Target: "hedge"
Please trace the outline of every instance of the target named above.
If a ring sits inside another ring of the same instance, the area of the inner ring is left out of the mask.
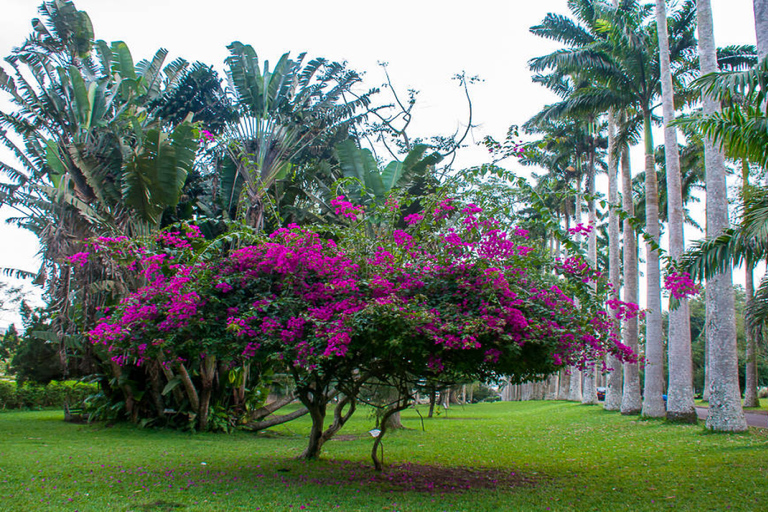
[[[65,402],[72,405],[81,403],[89,396],[97,392],[99,388],[94,384],[86,384],[76,381],[53,381],[45,386],[29,383],[19,386],[13,381],[0,380],[0,410],[13,409],[39,409],[49,407],[61,408]]]

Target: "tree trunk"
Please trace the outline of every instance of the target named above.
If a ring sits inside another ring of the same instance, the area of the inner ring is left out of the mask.
[[[684,216],[679,152],[675,127],[670,124],[675,120],[674,93],[670,68],[670,61],[665,0],[656,0],[656,19],[660,53],[661,83],[662,87],[667,194],[668,198],[669,253],[673,261],[679,259],[685,251],[684,230]],[[688,299],[681,299],[677,308],[669,308],[668,354],[669,382],[667,393],[667,418],[672,421],[686,423],[697,423],[697,417],[693,394],[693,378],[690,331],[690,317]]]
[[[311,417],[312,423],[307,447],[298,458],[312,460],[319,458],[323,445],[338,432],[351,417],[356,409],[356,401],[354,397],[365,379],[362,379],[355,384],[355,388],[340,398],[334,410],[334,419],[332,423],[327,429],[323,430],[327,407],[330,397],[321,391],[306,389],[296,391],[298,395]],[[324,389],[321,385],[316,389]],[[343,411],[348,407],[347,412]]]
[[[329,440],[342,428],[355,412],[356,408],[356,399],[352,396],[344,395],[338,402],[334,410],[334,418],[332,424],[324,431],[321,438],[322,442],[320,446]],[[348,410],[345,412],[345,407]]]
[[[125,410],[129,420],[133,423],[138,423],[138,407],[131,387],[127,384],[120,385],[120,387],[124,394],[125,398]],[[116,382],[120,383],[122,374],[122,367],[115,362],[110,360],[110,364]]]
[[[609,112],[608,140],[609,151],[608,158],[609,203],[609,225],[608,229],[609,243],[609,273],[610,299],[618,301],[621,285],[620,277],[619,218],[616,211],[619,207],[618,186],[618,149],[616,145],[616,126],[614,112]],[[621,407],[621,391],[623,375],[621,362],[613,356],[608,356],[607,363],[609,370],[607,380],[604,409],[611,411],[618,411]],[[620,330],[620,322],[616,316],[617,312],[612,310],[611,314],[614,332],[619,336]]]
[[[387,429],[402,429],[404,428],[401,421],[400,412],[398,411],[388,417],[387,424]]]
[[[170,382],[176,377],[171,369],[169,364],[159,359],[158,358],[157,362],[162,371],[168,383]],[[180,388],[177,385],[172,391],[173,397],[177,405],[177,407],[181,407],[184,399],[184,396]]]
[[[646,231],[652,241],[646,240],[646,317],[645,358],[646,358],[642,415],[653,418],[661,418],[665,416],[665,406],[663,398],[664,384],[663,365],[664,349],[663,344],[660,275],[660,255],[659,251],[660,235],[658,187],[654,158],[654,148],[651,127],[651,114],[646,105],[643,114],[644,119],[645,157]]]
[[[559,400],[568,400],[569,391],[570,387],[570,375],[565,369],[561,369],[559,373],[558,383],[558,387],[556,399]]]
[[[757,360],[757,337],[755,331],[749,327],[749,319],[745,319],[746,355],[744,407],[760,407],[757,391],[758,383]],[[751,262],[746,262],[745,277],[746,300],[748,309],[754,296],[753,268]]]
[[[753,4],[755,24],[756,34],[758,60],[761,61],[765,59],[768,54],[768,0],[753,0]]]
[[[638,289],[638,274],[637,241],[636,235],[630,219],[634,217],[634,207],[632,191],[632,181],[629,150],[625,145],[621,150],[622,184],[623,195],[622,200],[623,209],[627,217],[623,222],[624,260],[624,302],[639,304]],[[623,383],[622,398],[620,410],[622,414],[629,415],[639,414],[641,410],[641,399],[638,363],[627,362],[623,364]],[[625,321],[623,333],[623,343],[633,350],[634,354],[638,354],[638,317],[633,317]]]
[[[216,367],[216,357],[211,355],[206,355],[202,362],[200,367],[201,385],[201,391],[199,400],[198,419],[199,430],[203,432],[207,430],[210,404]]]
[[[162,387],[160,377],[161,370],[160,370],[158,361],[150,360],[147,364],[147,371],[151,387],[150,392],[156,411],[157,418],[162,418],[165,410],[164,402],[162,396]]]
[[[179,371],[179,376],[185,389],[191,408],[196,414],[199,409],[199,396],[183,363],[180,362],[178,367]]]
[[[709,403],[709,413],[706,423],[708,429],[718,431],[746,431],[748,427],[743,412],[738,380],[738,364],[734,300],[731,269],[727,269],[722,273],[714,276],[706,283],[707,335],[707,349],[709,353],[710,390]],[[706,198],[706,233],[708,238],[716,237],[729,226],[725,167],[723,154],[714,146],[709,138],[705,138]],[[702,75],[718,71],[710,0],[697,0],[697,9],[700,65]],[[705,115],[711,115],[719,110],[719,103],[707,94],[703,96],[703,111]]]
[[[248,422],[245,426],[248,430],[257,431],[264,430],[268,428],[288,422],[307,414],[309,411],[305,406],[290,413],[282,415],[277,415],[269,416],[268,418],[261,421]]]
[[[378,456],[379,450],[382,440],[388,429],[388,426],[392,415],[396,414],[408,407],[408,400],[403,400],[402,402],[398,402],[393,408],[386,410],[382,417],[382,422],[379,434],[376,437],[372,449],[372,459],[376,471],[383,471],[383,455],[381,459]]]
[[[588,222],[591,229],[588,235],[588,259],[591,266],[597,270],[597,220],[595,198],[596,189],[595,182],[595,140],[596,134],[592,133],[591,136],[590,158],[587,177],[588,211]],[[591,366],[587,367],[584,373],[584,387],[582,397],[582,404],[591,405],[598,405],[597,386],[597,362],[593,361]],[[596,286],[593,282],[591,286],[593,290],[596,290]]]
[[[324,421],[326,413],[326,406],[325,402],[319,403],[315,401],[310,401],[309,403],[305,403],[305,407],[308,409],[312,422],[307,446],[303,453],[298,458],[303,459],[313,460],[318,458],[323,444],[323,435]]]
[[[581,370],[574,366],[570,368],[571,373],[569,395],[568,399],[571,401],[581,402],[583,397],[583,376]],[[581,185],[581,176],[579,176],[577,184],[577,194],[575,200],[575,208],[574,221],[577,226],[582,223],[582,208]],[[577,234],[575,243],[580,244],[581,240],[580,234]],[[578,300],[574,306],[579,307]],[[567,225],[567,218],[566,216],[566,227]]]
[[[709,351],[705,342],[705,351],[704,374],[704,388],[702,391],[702,400],[708,403],[710,394],[710,384],[709,361]],[[705,327],[705,338],[706,336],[706,325]]]
[[[760,407],[757,391],[758,382],[757,361],[757,333],[751,327],[751,319],[748,312],[745,319],[746,363],[745,374],[744,407]],[[754,295],[754,277],[753,275],[754,265],[752,261],[747,260],[745,263],[745,275],[746,311],[749,311]],[[742,160],[742,196],[746,203],[746,195],[749,191],[749,166],[747,160]]]
[[[293,402],[296,398],[295,394],[292,392],[265,405],[251,412],[249,416],[249,421],[259,421],[265,418],[281,408]]]
[[[428,418],[432,418],[434,414],[434,407],[435,409],[437,391],[435,387],[434,386],[430,388],[429,395],[429,405]]]

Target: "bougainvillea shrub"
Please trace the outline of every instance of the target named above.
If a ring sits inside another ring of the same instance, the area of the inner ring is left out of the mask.
[[[195,367],[204,382],[210,367],[280,367],[292,376],[299,396],[308,408],[325,407],[334,389],[352,396],[366,378],[415,382],[426,379],[489,378],[508,375],[514,382],[540,378],[567,365],[592,366],[610,352],[623,361],[635,357],[619,341],[605,308],[619,309],[625,314],[637,314],[628,304],[600,304],[589,285],[601,276],[576,254],[560,262],[532,244],[525,229],[503,227],[477,206],[442,197],[420,213],[408,215],[402,222],[380,222],[383,217],[398,215],[388,203],[369,212],[339,196],[332,203],[341,226],[323,236],[294,224],[267,236],[242,240],[229,235],[226,243],[205,243],[193,226],[162,234],[150,243],[129,250],[127,239],[111,243],[109,254],[143,278],[144,284],[106,315],[90,335],[91,341],[106,348],[114,364],[126,367],[160,363],[166,375],[185,376]],[[206,413],[201,397],[188,396],[200,415]]]

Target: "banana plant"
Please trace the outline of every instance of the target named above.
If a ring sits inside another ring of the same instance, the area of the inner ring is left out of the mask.
[[[422,144],[417,144],[407,154],[402,162],[395,160],[382,167],[369,149],[360,149],[353,139],[348,139],[336,145],[335,152],[344,178],[350,179],[350,183],[345,190],[345,194],[359,204],[364,204],[370,201],[380,204],[384,204],[389,194],[396,189],[408,189],[417,182],[426,178],[430,169],[442,159],[441,155],[437,152],[428,153],[429,146]]]
[[[360,112],[369,106],[371,92],[357,96],[349,94],[352,87],[360,82],[360,76],[340,64],[316,58],[304,65],[304,53],[294,60],[286,53],[271,68],[268,60],[261,64],[255,51],[250,45],[234,42],[228,46],[231,55],[226,59],[227,74],[237,116],[224,130],[226,155],[235,165],[247,205],[246,220],[253,228],[264,229],[267,195],[277,181],[290,179],[296,172],[296,166],[330,151],[336,141],[347,136],[348,129],[361,118]]]

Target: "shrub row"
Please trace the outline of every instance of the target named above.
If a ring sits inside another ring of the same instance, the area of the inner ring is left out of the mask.
[[[64,381],[60,382],[54,381],[45,386],[29,383],[19,386],[13,381],[0,381],[0,410],[13,409],[38,409],[48,407],[63,407],[64,401],[72,405],[82,403],[88,396],[98,392],[98,387],[93,384],[86,384],[76,381]]]

